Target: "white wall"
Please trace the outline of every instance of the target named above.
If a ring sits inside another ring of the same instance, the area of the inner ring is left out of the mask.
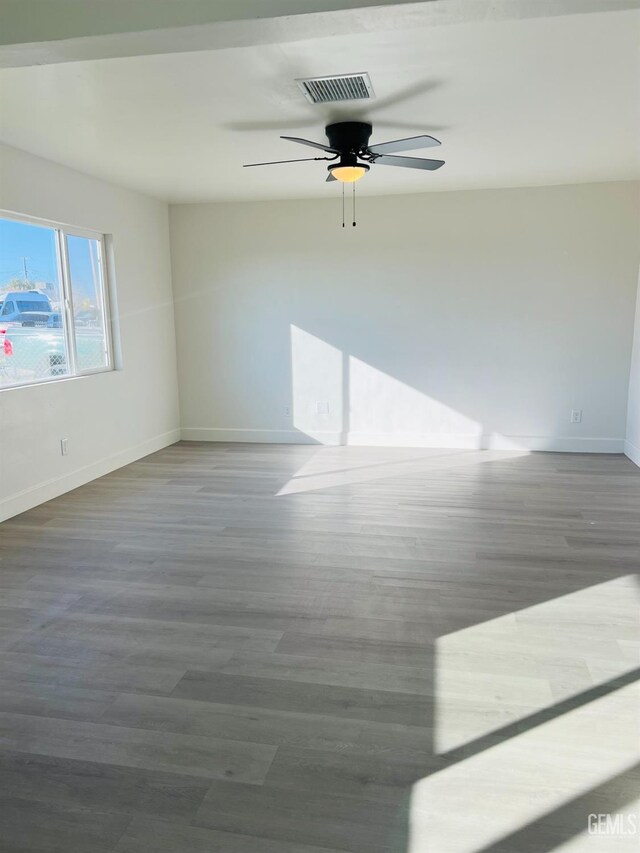
[[[0,145],[0,208],[112,234],[123,370],[26,388],[0,390],[0,521],[177,440],[179,436],[179,421],[167,206],[159,202],[101,182],[13,148]],[[59,443],[62,436],[69,439],[69,456],[62,458]]]
[[[625,452],[627,456],[640,466],[640,272],[638,282],[638,289],[635,310],[634,336],[629,383],[627,426]]]
[[[363,199],[359,207],[359,227],[341,229],[338,189],[335,200],[174,206],[171,210],[172,254],[183,438],[204,439],[472,447],[483,446],[621,452],[624,441],[638,255],[638,185],[630,182],[542,188],[446,193]],[[583,409],[581,424],[570,424],[571,409]]]

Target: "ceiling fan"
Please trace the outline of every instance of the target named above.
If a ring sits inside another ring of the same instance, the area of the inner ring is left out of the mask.
[[[441,145],[440,141],[430,135],[423,135],[371,145],[369,143],[373,128],[368,122],[341,122],[328,125],[325,130],[329,145],[294,137],[284,136],[280,138],[324,151],[330,156],[247,164],[244,167],[250,167],[316,160],[332,161],[328,168],[327,182],[339,181],[343,183],[354,183],[360,179],[370,170],[370,166],[376,164],[433,171],[444,165],[444,161],[440,160],[401,156],[394,156],[395,152],[416,150]]]

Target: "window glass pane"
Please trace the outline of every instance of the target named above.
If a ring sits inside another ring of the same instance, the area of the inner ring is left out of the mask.
[[[59,279],[57,249],[57,235],[55,229],[21,222],[0,219],[0,337],[0,388],[67,375],[69,370],[64,328],[60,320],[62,305],[62,291]]]
[[[94,370],[107,367],[109,363],[107,339],[107,320],[104,302],[104,293],[99,240],[68,235],[67,240],[67,249],[68,255],[75,330],[76,366],[78,371]]]

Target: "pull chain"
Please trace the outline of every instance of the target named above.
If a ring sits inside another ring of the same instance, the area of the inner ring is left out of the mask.
[[[345,228],[345,185],[346,184],[342,183],[342,227]]]
[[[352,203],[353,209],[353,224],[352,222],[353,227],[356,227],[356,184],[355,182],[352,184],[353,188],[353,199]]]

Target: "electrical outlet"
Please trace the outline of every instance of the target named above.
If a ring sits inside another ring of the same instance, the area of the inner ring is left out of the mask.
[[[320,415],[325,415],[329,414],[329,401],[317,401],[316,406],[316,413]]]
[[[570,422],[573,423],[582,423],[582,410],[575,409],[571,411]]]
[[[67,456],[68,454],[68,439],[65,438],[60,440],[60,444],[61,454],[63,456]]]

